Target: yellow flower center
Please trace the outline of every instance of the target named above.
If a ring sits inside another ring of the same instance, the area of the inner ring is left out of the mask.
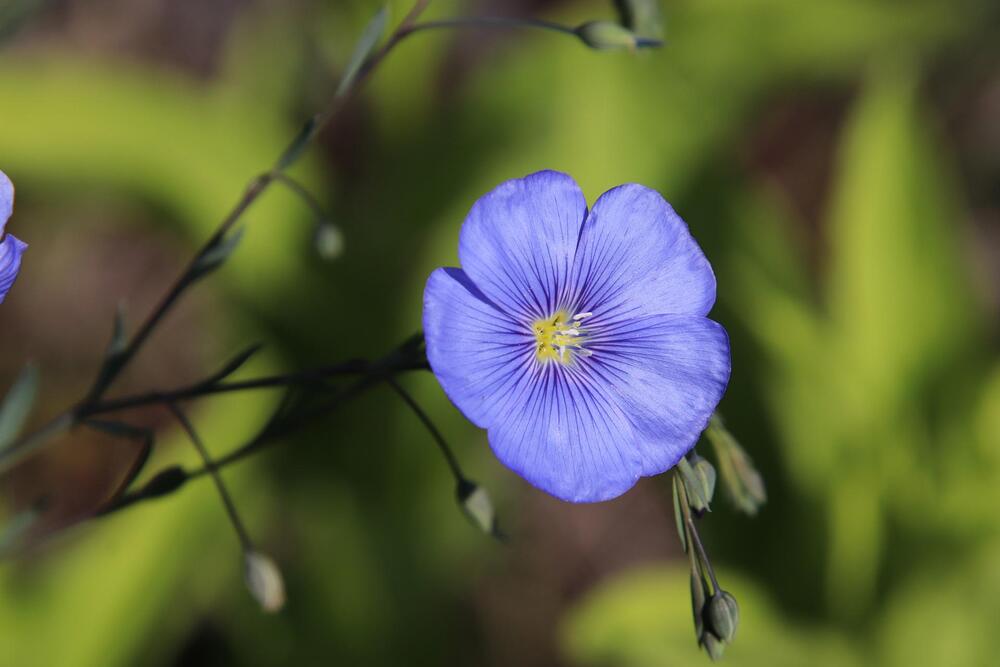
[[[583,348],[585,329],[582,328],[582,321],[592,313],[580,313],[571,318],[566,311],[560,310],[550,317],[539,319],[533,323],[532,328],[536,338],[536,357],[541,362],[557,361],[564,364],[570,364],[575,353],[584,356],[591,356],[592,352]]]

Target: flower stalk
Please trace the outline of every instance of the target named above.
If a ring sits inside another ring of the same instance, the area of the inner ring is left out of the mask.
[[[688,481],[691,477],[679,467],[672,475],[675,509],[678,520],[678,530],[682,545],[688,556],[690,567],[692,607],[696,639],[713,661],[721,658],[727,645],[734,640],[739,620],[739,610],[735,597],[721,586],[695,524],[696,512],[691,501],[692,496]]]

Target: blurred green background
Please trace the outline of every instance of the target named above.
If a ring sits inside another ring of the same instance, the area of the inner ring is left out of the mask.
[[[346,235],[346,253],[330,264],[313,252],[309,209],[277,188],[249,212],[246,241],[224,270],[197,289],[152,341],[118,392],[183,384],[212,371],[235,350],[258,340],[267,345],[246,375],[381,355],[419,327],[423,282],[433,267],[456,264],[457,231],[472,201],[499,182],[547,167],[574,174],[591,200],[615,184],[634,181],[659,189],[687,221],[717,270],[719,300],[713,316],[731,332],[735,371],[720,410],[768,480],[769,503],[755,520],[739,516],[720,499],[702,529],[725,586],[741,600],[742,625],[724,660],[734,665],[989,665],[1000,650],[1000,440],[1000,11],[992,0],[663,0],[665,48],[641,54],[591,52],[566,36],[529,32],[427,33],[404,42],[293,172],[326,204]],[[501,548],[473,529],[455,508],[449,472],[418,422],[388,389],[377,388],[309,432],[225,473],[254,537],[285,573],[290,603],[280,616],[263,616],[243,588],[238,543],[208,482],[109,519],[76,525],[0,566],[0,667],[156,665],[517,665],[642,666],[706,664],[692,637],[686,564],[675,537],[666,478],[645,480],[622,498],[601,505],[567,506],[531,488],[492,458],[483,434],[462,419],[427,373],[403,379],[449,437],[470,474],[490,488],[512,541]],[[0,4],[0,166],[19,187],[10,230],[31,244],[20,280],[0,310],[0,377],[6,387],[28,357],[43,371],[38,420],[64,407],[85,388],[97,366],[119,301],[137,323],[243,189],[326,99],[376,3],[314,0],[3,0]],[[56,500],[52,528],[72,523],[98,504],[135,456],[127,445],[76,433],[2,480],[8,527],[32,489],[45,488]],[[264,393],[204,401],[191,411],[213,452],[226,452],[258,427],[279,396]],[[571,24],[614,16],[610,1],[436,2],[426,17],[494,14],[539,17]],[[150,409],[135,420],[162,429],[154,465],[197,461],[164,414]],[[409,3],[391,2],[396,21]]]

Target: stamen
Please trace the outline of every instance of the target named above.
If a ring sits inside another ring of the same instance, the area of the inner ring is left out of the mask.
[[[583,313],[579,313],[572,318],[574,320],[582,320],[592,316],[594,314],[591,312],[581,312]]]
[[[578,319],[570,320],[566,311],[558,311],[549,317],[537,320],[533,323],[531,328],[536,341],[536,356],[539,361],[558,361],[564,364],[572,364],[574,352],[580,352],[582,357],[591,356],[583,351],[582,344],[586,342],[587,330],[582,327]],[[580,315],[588,316],[589,312]]]

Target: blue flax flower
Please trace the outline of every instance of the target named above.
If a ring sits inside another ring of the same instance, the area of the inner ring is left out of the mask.
[[[2,303],[17,277],[21,262],[21,257],[27,245],[11,235],[4,235],[4,228],[12,213],[14,200],[14,187],[8,177],[0,170],[0,303]]]
[[[724,393],[730,374],[729,341],[723,327],[705,317],[715,302],[716,286],[713,270],[681,219],[657,192],[637,184],[622,185],[601,195],[590,212],[578,184],[566,174],[545,171],[504,183],[477,201],[465,221],[459,239],[460,268],[439,268],[430,275],[424,295],[424,326],[429,363],[450,400],[477,426],[487,429],[490,445],[500,460],[535,486],[562,499],[583,503],[614,498],[632,487],[640,477],[658,474],[674,466],[694,445]]]

